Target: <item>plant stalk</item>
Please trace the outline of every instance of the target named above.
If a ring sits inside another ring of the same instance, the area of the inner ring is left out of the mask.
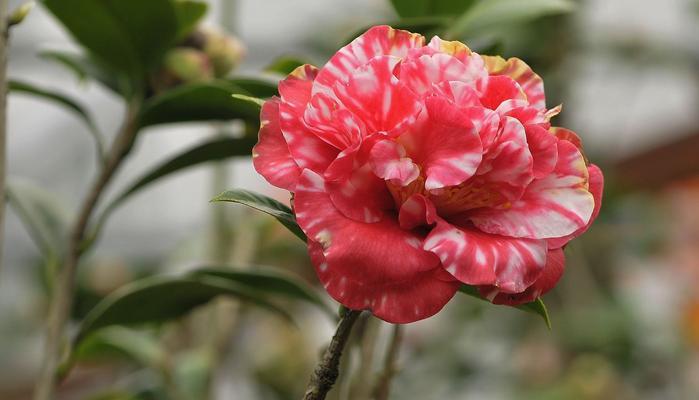
[[[339,376],[339,363],[345,346],[349,338],[353,326],[362,311],[344,309],[339,322],[335,333],[328,347],[324,353],[321,360],[314,370],[302,400],[324,400]]]
[[[105,163],[84,200],[81,207],[77,218],[69,236],[67,250],[63,264],[56,277],[56,283],[53,285],[47,323],[43,362],[35,389],[34,400],[53,400],[57,383],[56,370],[64,359],[66,342],[64,335],[72,306],[75,286],[77,266],[85,249],[84,240],[89,221],[105,189],[131,149],[138,130],[137,119],[140,102],[131,102],[128,106],[124,122],[113,143]]]
[[[403,326],[397,323],[394,327],[391,339],[384,363],[384,369],[378,380],[374,393],[374,400],[386,400],[389,398],[391,383],[393,378],[398,370],[397,365],[397,361],[398,355],[403,338]]]
[[[0,273],[2,270],[2,262],[4,235],[5,197],[6,173],[6,138],[7,134],[6,117],[7,79],[6,75],[9,31],[8,22],[8,0],[0,0],[0,99],[0,195],[2,199],[0,202]]]

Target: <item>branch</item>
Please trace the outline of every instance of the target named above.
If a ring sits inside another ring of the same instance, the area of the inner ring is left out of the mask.
[[[2,249],[4,226],[5,202],[6,153],[6,108],[7,86],[6,74],[7,60],[7,44],[8,40],[7,21],[8,0],[0,0],[0,96],[0,272],[2,269]]]
[[[105,163],[81,207],[76,221],[70,235],[67,251],[63,265],[58,273],[56,283],[53,288],[47,324],[46,338],[44,352],[44,359],[34,394],[34,400],[52,400],[56,384],[56,370],[62,361],[64,350],[64,332],[72,308],[77,266],[85,249],[84,240],[87,227],[94,210],[105,189],[129,152],[138,130],[136,117],[141,103],[133,102],[128,105],[125,121],[115,139]]]
[[[403,329],[402,325],[396,324],[394,328],[384,364],[384,370],[379,378],[374,393],[374,400],[387,400],[389,396],[390,390],[391,382],[397,371],[397,367],[396,365],[398,354],[403,337]]]
[[[324,400],[327,394],[334,384],[339,375],[339,364],[343,350],[348,340],[352,328],[362,311],[343,309],[344,311],[341,316],[337,329],[333,337],[320,362],[316,367],[312,375],[303,398],[303,400]]]

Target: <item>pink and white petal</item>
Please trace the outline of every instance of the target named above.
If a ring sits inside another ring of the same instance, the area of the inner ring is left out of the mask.
[[[417,193],[410,196],[400,207],[398,218],[400,227],[403,229],[408,230],[421,226],[431,225],[435,223],[438,217],[436,209],[433,203],[423,195]]]
[[[374,174],[369,163],[353,170],[348,178],[326,182],[327,191],[334,205],[343,215],[354,220],[367,223],[373,223],[382,220],[386,211],[394,207],[393,200],[384,180]]]
[[[468,67],[456,58],[447,54],[440,53],[431,55],[423,55],[417,58],[404,60],[399,67],[399,80],[417,95],[422,97],[432,92],[434,84],[451,81],[458,81],[469,82],[474,79],[469,74]]]
[[[497,107],[496,111],[502,115],[509,116],[517,119],[525,126],[532,124],[536,124],[548,128],[547,124],[548,122],[544,114],[540,109],[530,106],[526,100],[518,99],[511,99],[503,102]]]
[[[292,157],[279,127],[279,98],[274,98],[265,102],[262,107],[260,117],[260,127],[258,141],[252,151],[253,163],[255,170],[263,176],[267,181],[273,185],[287,190],[292,191],[298,180],[301,171]]]
[[[412,131],[400,137],[400,141],[405,147],[411,159],[421,166],[426,177],[425,188],[431,190],[461,184],[473,175],[481,162],[482,154],[481,142],[471,118],[460,109],[454,106],[446,99],[438,97],[427,97],[425,101],[428,116],[425,124],[421,129]]]
[[[481,106],[479,98],[479,93],[474,89],[473,85],[459,81],[449,81],[443,82],[434,85],[433,90],[436,95],[439,96],[448,98],[456,107],[468,107]]]
[[[550,174],[556,166],[558,155],[557,145],[558,139],[547,130],[537,125],[526,125],[525,128],[529,148],[533,158],[533,175],[535,179],[540,179]]]
[[[323,253],[322,248],[318,243],[309,241],[309,252],[313,264],[320,280],[327,291],[336,301],[351,309],[358,310],[368,310],[377,317],[389,323],[404,324],[427,318],[439,312],[454,295],[458,289],[460,283],[452,279],[445,279],[443,270],[439,267],[413,274],[408,279],[388,280],[370,282],[345,273],[353,267],[336,260],[328,260]],[[381,260],[377,260],[377,266],[383,265]]]
[[[393,74],[393,70],[400,59],[393,56],[380,56],[372,59],[366,64],[356,69],[346,82],[339,82],[334,86],[335,94],[345,107],[364,122],[369,132],[393,132],[394,136],[399,133],[408,125],[414,122],[422,108],[422,104],[414,93],[398,80]]]
[[[400,186],[406,186],[418,178],[420,172],[419,168],[410,158],[406,157],[406,151],[402,145],[390,139],[385,139],[376,143],[371,150],[371,154],[370,163],[374,173],[379,177],[385,180],[389,180],[393,183]]]
[[[481,296],[488,299],[495,304],[501,304],[514,306],[528,303],[534,301],[548,292],[556,285],[562,276],[565,268],[565,257],[562,249],[548,250],[546,264],[539,278],[530,286],[524,291],[520,293],[505,293],[495,286],[487,286],[479,288]]]
[[[474,210],[470,217],[471,221],[480,229],[488,233],[517,237],[544,239],[566,236],[587,225],[590,219],[595,204],[593,196],[588,190],[588,170],[581,154],[574,145],[562,140],[557,143],[558,153],[558,160],[554,171],[546,177],[533,181],[527,188],[522,198],[512,203],[510,207],[501,209],[489,208]]]
[[[402,30],[397,30],[385,25],[372,27],[366,32],[338,51],[323,67],[318,74],[314,84],[313,93],[324,92],[331,95],[337,83],[346,83],[349,77],[360,67],[365,65],[374,57],[389,55],[401,58],[406,56],[410,49],[422,48],[426,40],[421,35]]]
[[[546,240],[519,239],[485,233],[473,228],[455,226],[441,219],[437,225],[427,236],[423,248],[436,254],[440,259],[444,268],[459,281],[471,285],[496,285],[500,290],[512,293],[522,292],[538,278],[545,265],[547,247]]]
[[[467,66],[467,72],[464,76],[469,78],[459,80],[466,81],[474,81],[486,77],[488,74],[483,58],[478,54],[473,52],[464,44],[458,41],[447,41],[443,40],[437,36],[434,36],[430,41],[427,47],[439,52],[452,56],[460,61]]]
[[[495,76],[490,76],[484,79],[479,82],[479,88],[481,92],[480,100],[482,105],[490,109],[495,110],[504,102],[510,100],[518,100],[526,98],[521,88],[517,82],[508,76],[500,75]]]
[[[321,176],[309,170],[304,170],[297,186],[294,201],[295,213],[297,221],[310,240],[320,243],[327,261],[346,278],[375,285],[393,281],[411,280],[416,274],[434,269],[439,265],[439,259],[433,254],[422,250],[422,237],[415,233],[401,229],[395,218],[386,218],[376,223],[364,223],[348,218],[336,209],[327,192],[326,184]]]
[[[496,187],[500,186],[505,191],[503,195],[511,201],[518,199],[533,179],[533,158],[527,142],[525,129],[519,121],[511,117],[503,117],[501,129],[498,136],[485,155],[477,173],[484,183]]]
[[[548,240],[549,248],[561,248],[571,240],[581,235],[587,231],[599,214],[601,207],[604,185],[604,178],[601,170],[596,165],[592,164],[588,166],[589,180],[589,191],[592,195],[595,203],[591,217],[587,225],[579,229],[570,235],[559,238],[553,238]]]
[[[304,119],[305,125],[309,128],[321,139],[327,143],[341,150],[343,150],[359,142],[366,132],[363,122],[346,109],[340,108],[335,98],[322,93],[318,93],[312,97],[304,113]]]
[[[529,104],[540,110],[546,110],[544,87],[543,80],[522,60],[518,58],[512,58],[505,60],[498,56],[483,56],[487,70],[492,75],[503,75],[508,76],[516,81],[520,86],[526,95]]]
[[[284,79],[280,81],[279,86],[280,96],[285,103],[295,107],[305,107],[310,100],[313,81],[316,77],[318,72],[317,68],[308,64],[306,64],[298,67],[293,71]]]
[[[338,155],[339,150],[333,146],[320,139],[304,124],[302,110],[287,103],[282,102],[279,107],[280,123],[281,130],[292,157],[301,169],[308,168],[317,172],[323,172]]]

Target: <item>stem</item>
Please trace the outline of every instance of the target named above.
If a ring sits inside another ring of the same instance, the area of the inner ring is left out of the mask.
[[[334,384],[339,375],[339,364],[343,350],[349,338],[351,330],[354,324],[362,311],[344,309],[344,313],[342,313],[337,329],[332,339],[321,360],[314,370],[304,395],[303,400],[324,400],[327,394]]]
[[[7,45],[9,33],[8,28],[8,0],[0,0],[0,198],[0,272],[2,269],[2,244],[4,240],[5,189],[6,163],[6,108],[7,86],[6,78],[7,56]]]
[[[403,336],[403,329],[402,325],[396,324],[394,326],[393,333],[386,356],[384,366],[384,370],[381,375],[375,389],[374,396],[375,400],[387,400],[389,396],[390,390],[391,382],[398,369],[396,365],[398,355]]]
[[[128,105],[125,120],[113,143],[105,163],[91,189],[82,204],[76,221],[70,234],[66,255],[62,267],[59,271],[52,292],[47,325],[43,362],[34,394],[34,400],[52,400],[57,382],[56,371],[62,360],[64,353],[64,333],[72,306],[77,266],[85,249],[84,240],[89,221],[98,202],[105,189],[131,148],[138,129],[136,119],[140,103],[133,102]]]

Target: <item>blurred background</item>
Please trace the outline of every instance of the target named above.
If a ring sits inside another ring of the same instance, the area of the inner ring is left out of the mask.
[[[583,139],[588,157],[605,171],[606,185],[602,213],[588,233],[567,247],[567,270],[559,286],[545,297],[553,327],[550,332],[537,316],[487,304],[459,294],[436,317],[406,326],[391,399],[699,399],[699,56],[699,3],[693,0],[582,0],[570,11],[544,13],[515,21],[506,20],[459,33],[476,52],[522,57],[545,79],[548,106],[565,105],[555,124],[575,130]],[[117,328],[81,360],[60,387],[60,399],[299,399],[318,354],[334,330],[334,322],[313,306],[289,303],[298,327],[234,300],[218,299],[182,318],[159,326]],[[151,274],[174,274],[212,263],[279,266],[318,286],[303,245],[271,218],[233,205],[210,204],[209,200],[224,189],[245,187],[287,202],[288,195],[269,186],[253,169],[248,157],[229,161],[204,164],[158,182],[129,199],[113,215],[97,244],[81,264],[74,316],[78,320],[103,297],[128,282]],[[282,56],[295,56],[321,66],[333,52],[368,25],[399,21],[399,16],[388,0],[265,0],[211,0],[204,25],[220,27],[243,42],[248,53],[234,73],[241,76],[261,76],[259,71]],[[19,93],[11,93],[8,102],[8,174],[13,183],[37,185],[51,193],[50,203],[68,213],[74,212],[96,171],[93,147],[80,120],[56,105]],[[43,330],[48,300],[42,257],[16,210],[8,207],[0,283],[0,400],[29,399],[41,359]],[[79,82],[71,72],[36,55],[43,51],[80,49],[46,8],[38,6],[11,32],[8,76],[69,94],[90,108],[98,127],[108,134],[116,131],[125,108],[118,96],[94,82]],[[203,140],[241,127],[233,122],[163,125],[146,129],[107,193],[113,196],[147,169]],[[331,395],[333,399],[365,399],[361,384],[379,375],[391,327],[374,319],[361,320],[343,364],[343,377]],[[440,33],[428,16],[408,16],[400,24]],[[10,0],[10,9],[23,2]]]

